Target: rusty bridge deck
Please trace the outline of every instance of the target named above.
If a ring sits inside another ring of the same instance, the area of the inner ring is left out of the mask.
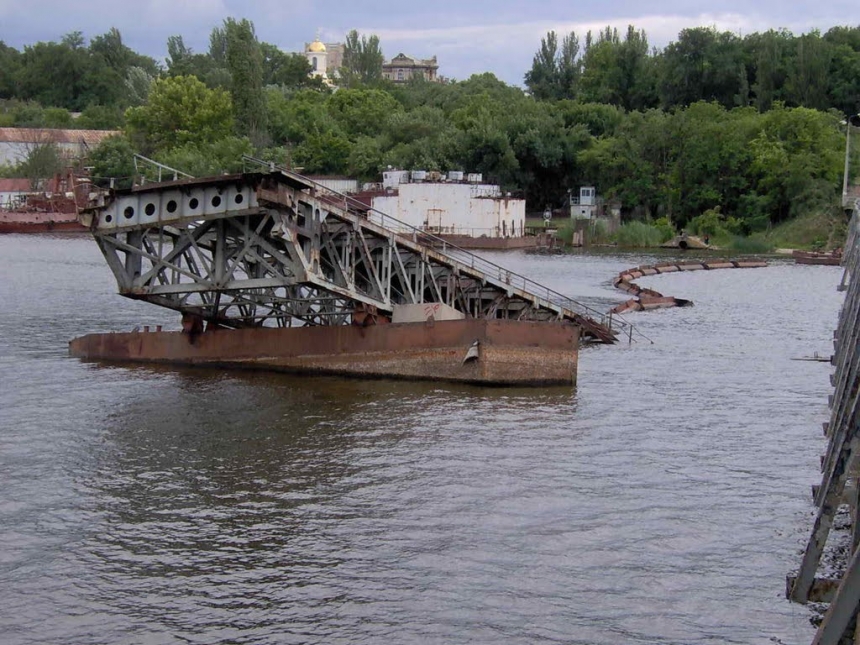
[[[262,173],[247,173],[151,184],[115,193],[83,215],[117,281],[121,295],[151,302],[226,328],[274,326],[366,324],[391,315],[394,307],[401,304],[444,303],[473,318],[545,321],[569,321],[581,327],[583,337],[597,342],[614,342],[617,332],[630,333],[622,319],[612,318],[462,249],[430,247],[421,231],[404,234],[404,224],[296,174],[281,169]]]

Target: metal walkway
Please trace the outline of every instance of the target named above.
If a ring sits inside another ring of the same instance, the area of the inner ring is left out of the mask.
[[[580,325],[585,339],[606,343],[614,342],[618,333],[632,338],[633,328],[621,318],[603,314],[465,250],[448,245],[441,249],[428,246],[428,235],[297,174],[279,168],[262,173],[249,173],[151,184],[115,193],[86,212],[81,219],[89,226],[124,296],[151,302],[224,327],[371,324],[380,317],[390,317],[396,304],[444,303],[471,317],[545,321],[566,320]]]
[[[860,211],[855,203],[843,258],[844,273],[840,290],[847,291],[835,336],[835,352],[831,360],[836,369],[831,378],[835,393],[830,397],[831,417],[823,427],[829,439],[826,455],[822,459],[822,483],[815,491],[816,516],[811,534],[797,575],[788,577],[787,592],[790,599],[798,603],[817,602],[830,604],[813,642],[820,645],[836,645],[845,636],[849,642],[857,642],[854,634],[860,634],[855,625],[860,595],[860,516],[860,486],[857,479],[860,474],[860,278],[860,221]],[[847,568],[840,577],[834,573],[826,574],[825,549],[847,550]],[[852,527],[849,536],[831,536],[831,529],[840,513],[846,513]]]

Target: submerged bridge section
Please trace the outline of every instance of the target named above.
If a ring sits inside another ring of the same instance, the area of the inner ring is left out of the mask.
[[[788,576],[787,593],[791,600],[802,603],[827,603],[827,609],[814,640],[818,645],[835,645],[841,642],[860,643],[860,630],[857,625],[857,613],[860,606],[860,487],[860,221],[860,211],[855,205],[843,258],[844,274],[840,287],[846,294],[834,340],[835,352],[831,360],[836,369],[830,379],[835,391],[829,399],[831,411],[830,421],[823,425],[829,442],[826,454],[822,458],[822,484],[814,489],[817,510],[812,532],[796,576]],[[835,526],[850,527],[848,531],[831,531]]]
[[[263,173],[250,173],[159,183],[117,192],[83,216],[114,275],[122,295],[174,309],[195,322],[230,328],[368,324],[390,321],[396,305],[442,302],[470,318],[573,322],[581,327],[583,337],[603,343],[614,342],[617,332],[632,336],[632,329],[619,317],[612,318],[461,249],[431,249],[421,231],[402,234],[406,225],[292,172],[276,170]]]

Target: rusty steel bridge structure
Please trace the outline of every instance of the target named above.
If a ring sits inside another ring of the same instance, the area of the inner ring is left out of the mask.
[[[452,246],[298,174],[270,166],[264,171],[153,183],[105,195],[82,215],[115,277],[122,295],[166,307],[216,327],[232,328],[372,324],[383,317],[389,320],[396,305],[441,302],[472,318],[570,322],[579,326],[585,340],[611,344],[621,335],[632,339],[633,328],[620,317],[604,314],[467,251]]]
[[[816,512],[811,534],[797,572],[787,577],[787,598],[799,603],[820,603],[824,610],[823,618],[813,641],[814,645],[836,645],[843,642],[860,643],[860,629],[857,619],[860,602],[860,480],[860,200],[852,198],[843,202],[847,213],[853,212],[842,260],[843,276],[839,289],[846,293],[834,338],[834,352],[830,361],[835,368],[830,380],[834,390],[829,399],[830,419],[822,425],[829,440],[826,452],[821,459],[822,482],[812,488]],[[832,530],[838,526],[848,530]]]

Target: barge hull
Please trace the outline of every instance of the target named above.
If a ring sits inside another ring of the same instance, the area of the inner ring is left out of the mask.
[[[73,213],[12,212],[0,212],[0,234],[21,233],[83,233],[89,231],[77,220],[77,214]]]
[[[474,319],[360,326],[325,326],[286,328],[214,329],[193,336],[182,332],[149,331],[125,333],[92,334],[74,339],[69,344],[70,355],[84,360],[253,369],[308,374],[462,382],[486,385],[513,386],[575,385],[576,381],[580,327],[567,323]]]

